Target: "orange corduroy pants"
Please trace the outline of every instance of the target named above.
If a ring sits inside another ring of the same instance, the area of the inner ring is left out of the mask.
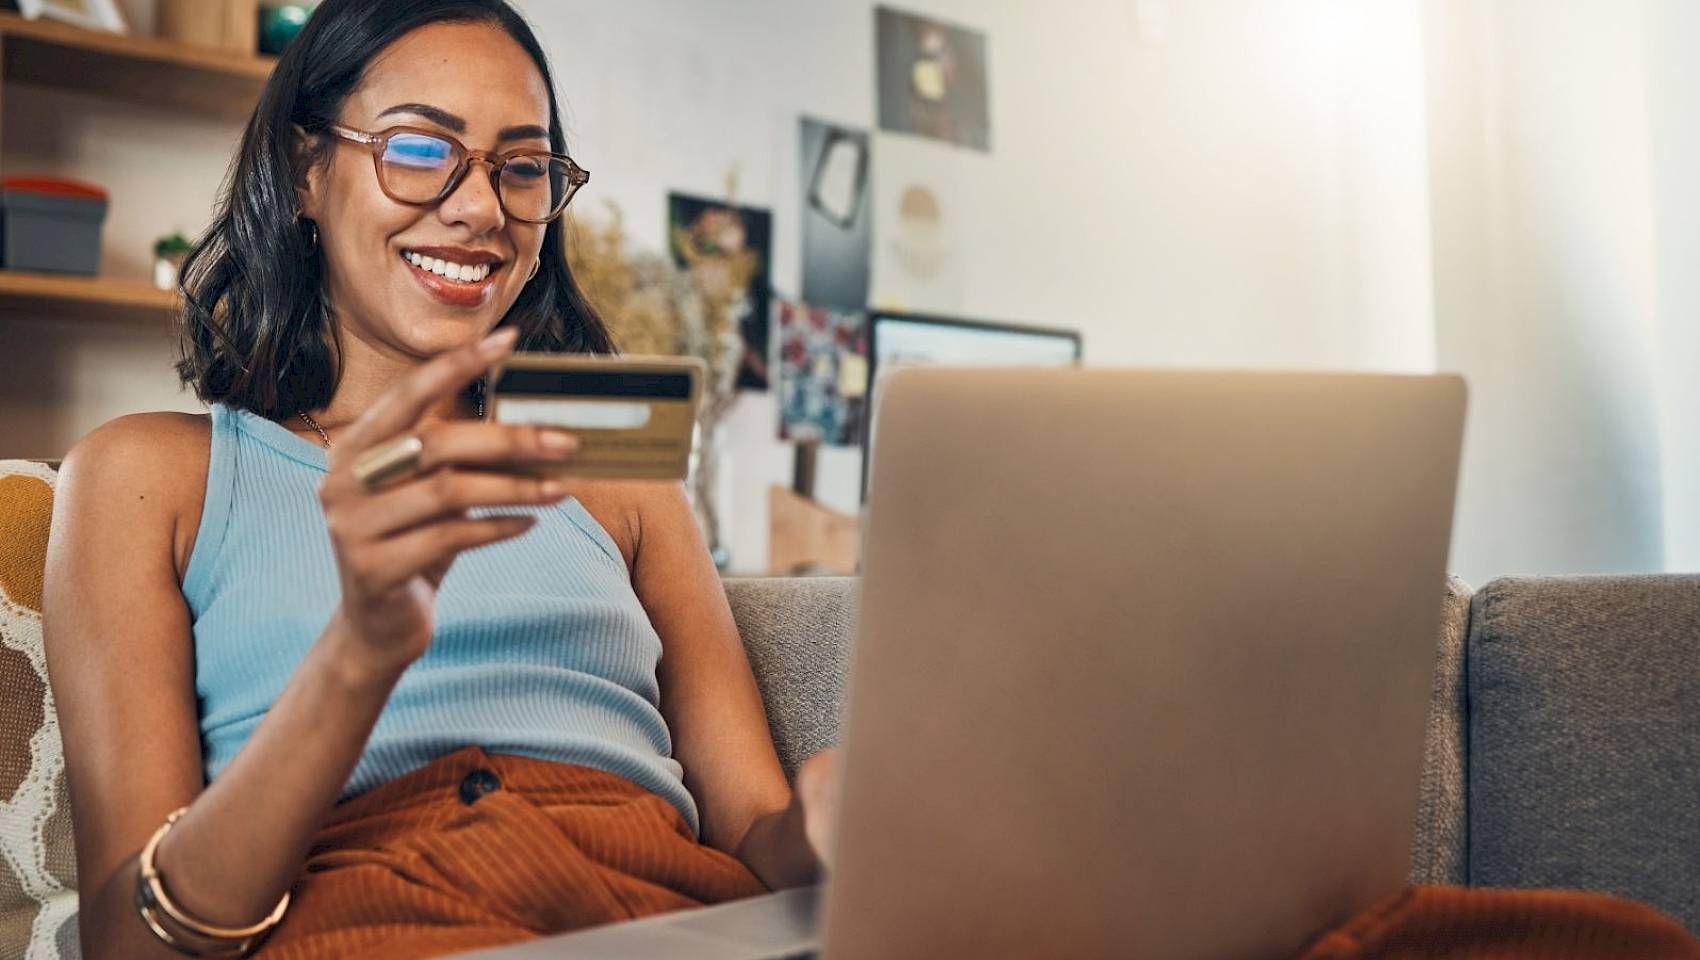
[[[682,816],[667,801],[620,777],[590,768],[505,755],[490,755],[475,747],[456,752],[338,806],[316,840],[283,922],[252,956],[265,960],[324,960],[347,957],[393,960],[434,957],[765,892],[761,883],[736,859],[696,842]],[[1642,904],[1608,896],[1566,891],[1415,887],[1389,899],[1315,939],[1298,960],[1700,960],[1700,942],[1669,917]]]
[[[350,957],[395,960],[440,956],[682,908],[761,894],[766,888],[737,859],[699,843],[680,814],[669,802],[618,776],[590,768],[506,755],[491,755],[474,746],[453,753],[339,805],[314,842],[285,919],[251,956],[266,960],[297,960]]]

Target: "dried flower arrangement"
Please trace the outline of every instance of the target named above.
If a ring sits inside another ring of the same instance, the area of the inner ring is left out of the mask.
[[[716,562],[724,568],[729,558],[721,537],[720,518],[715,498],[721,452],[719,427],[736,396],[736,382],[743,346],[736,319],[741,299],[755,268],[751,258],[717,254],[708,244],[694,247],[688,270],[680,270],[665,253],[634,249],[627,237],[621,208],[609,200],[605,219],[590,222],[581,216],[568,223],[568,264],[589,301],[596,307],[623,353],[697,356],[707,365],[689,488],[698,518]]]

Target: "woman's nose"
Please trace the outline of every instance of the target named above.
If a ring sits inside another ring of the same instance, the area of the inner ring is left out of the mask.
[[[439,207],[439,216],[448,224],[464,223],[478,236],[505,225],[505,215],[501,207],[500,198],[491,174],[492,168],[489,162],[479,158],[474,158],[461,182]]]

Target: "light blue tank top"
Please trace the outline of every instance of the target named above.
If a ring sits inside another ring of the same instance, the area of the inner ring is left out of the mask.
[[[626,565],[613,540],[576,499],[536,511],[539,522],[518,538],[460,554],[439,589],[433,644],[398,681],[341,796],[351,797],[463,747],[589,766],[626,778],[673,803],[695,831],[700,827],[695,802],[686,789],[659,706],[657,673],[662,644],[633,590]],[[183,587],[192,614],[203,758],[208,783],[227,766],[284,688],[334,612],[340,597],[337,569],[316,490],[328,466],[325,449],[256,414],[215,403],[205,505]]]

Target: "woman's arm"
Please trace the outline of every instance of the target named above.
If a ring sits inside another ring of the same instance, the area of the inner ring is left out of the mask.
[[[341,579],[341,602],[320,637],[228,768],[204,791],[194,689],[191,620],[177,577],[188,546],[175,523],[196,513],[184,491],[205,488],[208,425],[169,414],[122,418],[88,436],[69,456],[60,474],[44,596],[47,660],[63,732],[79,867],[82,942],[90,960],[177,956],[148,932],[132,904],[140,848],[172,809],[191,807],[157,849],[156,862],[170,895],[188,914],[218,926],[244,926],[266,916],[296,878],[313,836],[350,775],[397,678],[431,640],[435,591],[458,552],[518,535],[530,526],[525,517],[469,518],[470,507],[552,504],[569,493],[536,480],[454,468],[520,460],[559,460],[572,447],[551,446],[538,428],[450,422],[421,427],[423,414],[481,374],[514,344],[511,332],[436,358],[413,372],[341,433],[319,492]],[[350,464],[367,448],[409,430],[423,437],[422,476],[373,493],[355,481]]]
[[[658,672],[662,690],[661,707],[673,736],[675,756],[684,767],[686,784],[699,803],[704,842],[739,857],[770,889],[812,883],[820,868],[805,833],[805,809],[789,788],[771,741],[764,707],[722,587],[681,485],[632,485],[635,544],[632,559],[634,588],[664,644]]]
[[[294,880],[314,830],[350,772],[395,677],[359,674],[337,655],[341,641],[334,626],[314,649],[225,775],[203,794],[189,613],[178,584],[176,526],[185,486],[205,475],[207,427],[183,416],[143,415],[114,421],[77,444],[60,471],[45,583],[44,623],[47,660],[64,738],[78,858],[82,941],[89,960],[178,956],[147,931],[133,905],[137,852],[173,808],[194,803],[158,850],[157,864],[172,896],[189,913],[214,923],[242,926],[264,916]]]

